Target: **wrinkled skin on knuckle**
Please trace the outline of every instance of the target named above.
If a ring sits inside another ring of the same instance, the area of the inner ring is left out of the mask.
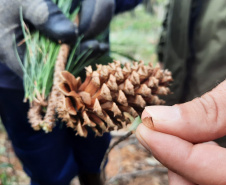
[[[180,107],[182,114],[182,120],[187,121],[188,129],[190,124],[193,127],[197,128],[194,132],[197,130],[197,135],[201,140],[202,141],[201,137],[205,138],[205,134],[211,134],[212,139],[216,139],[220,137],[223,137],[226,133],[226,119],[225,115],[226,109],[226,100],[224,100],[225,92],[223,89],[225,89],[221,84],[220,86],[207,93],[202,96],[184,104],[181,104]],[[199,134],[200,130],[202,133]],[[205,141],[205,139],[202,140]]]
[[[209,92],[204,95],[199,99],[205,110],[206,114],[206,121],[212,133],[216,133],[217,136],[224,136],[226,133],[226,119],[225,115],[226,109],[226,102],[224,97],[226,91],[222,91],[223,89],[226,90],[224,87],[225,86],[220,86],[220,88],[218,87]]]

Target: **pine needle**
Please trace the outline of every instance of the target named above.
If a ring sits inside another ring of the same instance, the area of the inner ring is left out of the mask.
[[[36,95],[41,95],[41,97],[47,99],[52,87],[53,83],[53,78],[54,68],[58,53],[59,52],[60,44],[54,42],[47,38],[38,31],[31,33],[26,25],[23,20],[22,7],[20,10],[20,18],[22,26],[22,30],[24,35],[24,39],[23,42],[25,42],[27,50],[25,54],[24,63],[20,62],[22,68],[24,73],[24,81],[25,99],[27,99],[31,102],[41,98]],[[53,0],[67,17],[73,21],[78,13],[79,9],[78,7],[71,15],[70,11],[72,0]],[[72,51],[70,56],[69,65],[73,63],[72,59],[81,41],[81,38],[79,38],[76,45]],[[19,55],[18,58],[19,60]]]

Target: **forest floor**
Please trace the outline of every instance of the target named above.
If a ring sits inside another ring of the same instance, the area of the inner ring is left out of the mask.
[[[29,181],[30,181],[26,174],[25,174],[23,170],[20,162],[17,157],[16,157],[12,147],[11,143],[6,134],[6,133],[3,128],[0,128],[0,185],[29,185]]]
[[[139,143],[134,134],[127,139],[123,141],[114,147],[114,149],[110,152],[109,157],[108,165],[106,167],[106,185],[168,185],[167,169],[162,166],[152,155],[150,152],[149,152]],[[119,138],[117,136],[113,138],[112,143]],[[121,134],[116,135],[122,135],[126,133],[121,132]]]
[[[162,166],[138,141],[134,134],[127,139],[123,141],[114,147],[109,154],[108,163],[106,167],[106,185],[168,185],[167,169]],[[0,133],[0,148],[1,152],[0,159],[0,185],[29,185],[29,179],[23,171],[22,167],[19,161],[15,155],[12,148],[11,143],[7,138],[6,133]],[[111,143],[118,139],[122,135],[126,134],[126,130],[112,133],[113,137]],[[72,185],[79,185],[78,180],[75,178]],[[5,151],[3,151],[3,147]]]

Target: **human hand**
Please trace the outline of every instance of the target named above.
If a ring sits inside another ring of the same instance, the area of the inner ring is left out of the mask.
[[[104,54],[109,51],[109,45],[108,43],[100,42],[96,40],[88,40],[83,42],[82,41],[80,48],[82,54],[83,51],[87,51],[91,49],[92,51],[91,56],[88,58],[92,58],[100,54],[100,55]]]
[[[20,13],[20,8],[22,8],[23,16],[24,20],[32,25],[43,33],[50,38],[54,40],[68,43],[75,42],[78,34],[78,30],[77,26],[67,19],[55,4],[50,0],[0,0],[1,7],[0,12],[0,62],[7,65],[9,68],[21,77],[22,77],[23,73],[15,53],[13,36],[15,35],[16,42],[18,43],[23,40],[23,33],[21,28]],[[25,44],[21,44],[23,45],[17,47],[18,52],[22,60],[24,54],[25,48]]]
[[[83,36],[82,42],[80,48],[81,52],[86,51],[90,49],[93,51],[89,57],[89,58],[93,58],[100,55],[107,53],[109,50],[109,43],[101,42],[97,40],[95,40],[96,35],[97,36],[104,31],[105,31],[109,24],[114,14],[115,4],[115,0],[83,0],[82,2],[81,11],[79,15],[79,34]],[[73,9],[78,6],[77,5],[77,1],[73,1],[72,9]]]
[[[114,14],[115,4],[115,0],[84,0],[82,1],[81,10],[79,16],[79,34],[84,36],[84,40],[88,40],[93,39],[107,28]],[[72,8],[76,8],[77,0],[74,0],[73,3]]]
[[[85,35],[85,38],[90,38],[99,34],[109,23],[113,14],[114,6],[114,0],[86,0],[82,1],[82,7],[80,19],[79,32],[77,25],[66,18],[55,4],[50,0],[0,0],[1,7],[0,12],[0,62],[7,65],[9,68],[21,77],[23,76],[23,73],[15,53],[13,36],[15,35],[16,42],[17,46],[17,50],[21,59],[23,60],[24,53],[25,49],[25,44],[18,46],[18,45],[23,39],[23,33],[21,28],[20,13],[20,7],[22,7],[23,17],[26,22],[29,23],[39,30],[48,37],[53,40],[72,44],[77,40],[78,32]],[[77,5],[80,0],[74,0],[73,3]],[[102,15],[102,18],[97,17]]]
[[[143,123],[137,129],[136,134],[139,141],[165,166],[169,169],[169,184],[178,185],[192,185],[196,184],[205,185],[226,185],[226,149],[219,146],[213,142],[208,142],[215,139],[220,138],[226,135],[226,93],[226,80],[210,92],[189,102],[183,104],[171,106],[154,106],[146,107],[142,116]]]

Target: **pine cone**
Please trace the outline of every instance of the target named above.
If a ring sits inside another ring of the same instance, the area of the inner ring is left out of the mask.
[[[77,131],[80,136],[87,137],[87,127],[91,127],[94,132],[100,137],[105,132],[117,129],[120,129],[131,123],[131,120],[141,114],[145,106],[150,105],[157,105],[162,104],[165,102],[157,97],[160,95],[166,95],[170,93],[168,86],[172,80],[171,73],[166,70],[162,70],[159,65],[153,67],[151,63],[146,67],[143,62],[134,62],[133,65],[126,63],[122,69],[120,62],[116,61],[114,63],[110,63],[107,65],[97,65],[97,70],[94,72],[90,66],[86,68],[86,79],[82,84],[80,78],[75,78],[73,75],[66,71],[61,72],[61,75],[63,82],[59,84],[59,88],[64,96],[64,103],[60,108],[61,112],[59,116],[62,120],[66,122],[68,127],[70,127]]]

